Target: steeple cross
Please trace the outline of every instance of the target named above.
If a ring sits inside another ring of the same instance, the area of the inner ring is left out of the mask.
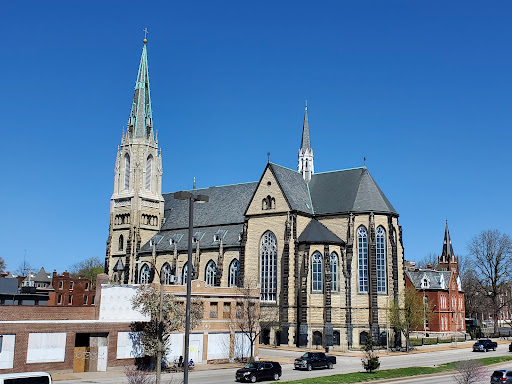
[[[145,34],[143,42],[144,41],[145,44],[147,41],[147,35],[148,31],[146,27],[143,31]]]

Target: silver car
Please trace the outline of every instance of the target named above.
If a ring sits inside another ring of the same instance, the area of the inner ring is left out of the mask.
[[[490,383],[492,384],[496,383],[507,384],[512,384],[512,371],[510,370],[496,370],[492,373]]]

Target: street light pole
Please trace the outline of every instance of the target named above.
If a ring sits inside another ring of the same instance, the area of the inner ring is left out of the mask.
[[[191,300],[191,292],[192,266],[192,248],[193,226],[193,212],[194,202],[209,202],[209,197],[205,195],[195,195],[190,192],[185,191],[175,192],[173,197],[178,200],[188,200],[189,204],[189,216],[188,239],[187,277],[186,304],[185,337],[184,366],[184,377],[183,384],[188,384],[189,364],[189,348],[190,322]]]

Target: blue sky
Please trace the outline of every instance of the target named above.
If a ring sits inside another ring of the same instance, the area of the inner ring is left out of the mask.
[[[398,211],[404,235],[405,258],[412,261],[441,251],[446,218],[449,226],[455,253],[465,255],[467,242],[480,231],[495,228],[511,235],[510,170],[512,71],[511,28],[512,4],[508,1],[351,1],[182,1],[178,2],[80,1],[10,2],[2,5],[0,31],[5,43],[0,66],[3,76],[0,98],[3,144],[0,153],[3,168],[0,230],[1,254],[10,270],[16,269],[25,254],[32,267],[62,271],[75,262],[93,256],[104,259],[116,151],[128,117],[142,47],[143,29],[148,27],[148,53],[154,120],[162,149],[164,166],[163,192],[190,188],[195,176],[198,188],[259,180],[269,153],[272,162],[296,169],[305,98],[307,102],[316,172],[363,166],[363,156],[372,175]]]

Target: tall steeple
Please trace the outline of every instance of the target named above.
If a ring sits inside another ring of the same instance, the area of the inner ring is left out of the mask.
[[[306,99],[303,127],[302,133],[301,146],[299,150],[298,159],[298,171],[301,172],[306,182],[309,182],[314,171],[313,155],[313,151],[311,147],[310,138],[308,118],[307,105],[307,101]]]
[[[455,255],[453,251],[451,240],[447,223],[447,220],[446,222],[444,238],[442,253],[439,259],[438,268],[440,270],[454,270],[458,271],[458,260]]]
[[[138,273],[140,266],[137,262],[139,249],[145,243],[159,230],[163,220],[164,210],[164,200],[161,192],[162,182],[162,156],[158,144],[158,136],[153,134],[153,127],[146,46],[147,40],[145,36],[130,114],[128,121],[126,134],[122,135],[121,144],[118,148],[115,168],[114,189],[111,199],[109,237],[107,243],[105,270],[113,280],[123,283],[138,283]]]
[[[127,136],[130,138],[142,138],[154,140],[153,131],[152,111],[151,106],[150,89],[148,68],[146,44],[147,40],[145,38],[136,82],[131,110],[127,125]]]

